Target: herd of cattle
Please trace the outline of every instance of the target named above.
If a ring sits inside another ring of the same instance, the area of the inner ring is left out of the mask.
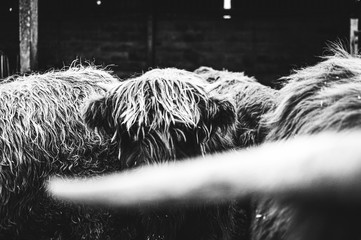
[[[326,209],[316,204],[312,206],[265,197],[235,200],[214,204],[190,204],[164,208],[118,208],[90,206],[69,203],[52,198],[46,190],[46,183],[51,176],[85,178],[123,171],[145,165],[176,161],[236,149],[242,149],[268,142],[290,139],[296,136],[359,128],[361,124],[361,57],[351,56],[341,49],[336,49],[333,54],[314,66],[302,69],[283,79],[284,84],[280,90],[272,89],[241,73],[218,71],[204,66],[192,72],[172,68],[151,70],[137,77],[121,81],[106,71],[90,66],[74,66],[65,70],[7,78],[0,83],[0,239],[72,239],[171,240],[202,239],[207,240],[318,239],[361,239],[360,223],[358,206],[340,209],[336,206]]]

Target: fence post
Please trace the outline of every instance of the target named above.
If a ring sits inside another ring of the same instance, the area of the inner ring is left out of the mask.
[[[38,4],[38,0],[19,0],[19,23],[20,57],[20,72],[23,73],[28,72],[32,70],[36,70],[38,66]]]

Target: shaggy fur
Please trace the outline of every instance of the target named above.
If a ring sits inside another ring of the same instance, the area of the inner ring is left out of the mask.
[[[97,128],[102,133],[111,137],[118,146],[119,152],[119,159],[122,164],[122,169],[128,169],[141,165],[179,160],[188,157],[226,150],[235,146],[232,136],[235,130],[235,111],[233,105],[228,101],[218,96],[210,97],[205,88],[208,84],[200,77],[193,73],[176,69],[154,69],[136,78],[121,83],[104,97],[90,103],[85,118],[90,127]],[[142,224],[145,228],[147,239],[229,239],[236,237],[235,232],[243,237],[247,233],[239,231],[237,224],[244,224],[245,212],[237,212],[234,204],[211,207],[191,207],[179,209],[159,211],[144,211],[140,212]]]
[[[361,124],[361,58],[351,56],[338,47],[333,56],[326,57],[324,61],[312,67],[305,68],[286,78],[287,83],[280,91],[277,109],[265,117],[265,124],[270,130],[266,140],[271,141],[290,138],[297,135],[313,134],[329,130],[338,131],[360,128]],[[289,204],[267,199],[261,201],[256,212],[253,230],[253,239],[305,239],[309,240],[316,239],[360,239],[361,233],[358,229],[360,208],[347,208],[332,204],[316,206],[300,206],[296,204]]]
[[[120,168],[117,160],[115,151],[109,140],[103,138],[95,132],[88,129],[82,119],[81,112],[85,102],[100,95],[104,94],[108,86],[115,84],[118,80],[105,71],[91,67],[78,66],[61,71],[53,71],[43,74],[35,74],[8,78],[0,84],[0,212],[0,239],[104,239],[116,233],[112,231],[110,212],[67,206],[54,202],[45,195],[43,184],[50,175],[65,176],[90,176],[112,171]]]
[[[237,147],[248,147],[263,142],[266,133],[265,129],[261,129],[260,122],[262,116],[273,109],[275,105],[275,99],[277,95],[277,91],[272,89],[257,82],[255,78],[244,75],[244,73],[240,72],[219,71],[208,67],[202,67],[194,71],[206,80],[211,83],[207,88],[207,90],[211,95],[215,96],[219,95],[224,96],[236,106],[237,122],[237,129],[234,133],[233,137]]]
[[[122,82],[115,88],[108,92],[106,96],[91,102],[85,114],[85,120],[91,128],[97,128],[109,135],[119,144],[119,158],[124,159],[124,168],[132,167],[136,159],[140,159],[147,164],[174,159],[181,159],[193,155],[198,155],[232,148],[234,144],[229,136],[234,130],[235,115],[233,105],[227,101],[220,98],[210,97],[205,91],[202,79],[186,71],[174,69],[154,69],[139,77]],[[219,138],[214,139],[215,135],[219,135]]]
[[[253,83],[258,81],[253,77],[249,77],[247,76],[242,72],[233,72],[226,70],[216,70],[210,67],[202,66],[194,71],[195,73],[199,75],[208,82],[211,83],[218,82],[216,81],[228,79],[229,81],[236,80],[236,79],[240,80],[244,83]]]

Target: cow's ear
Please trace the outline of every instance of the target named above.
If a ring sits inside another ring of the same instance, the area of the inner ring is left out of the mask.
[[[196,133],[197,140],[199,143],[203,143],[207,142],[212,139],[217,139],[225,143],[232,145],[230,137],[236,130],[236,111],[233,103],[225,99],[217,97],[209,97],[205,102],[199,101],[198,103],[198,107],[201,113],[200,119]],[[213,151],[215,149],[208,149]],[[231,133],[231,135],[227,134]]]
[[[109,134],[110,134],[114,133],[115,129],[114,128],[114,120],[112,117],[112,106],[111,101],[109,101],[106,97],[102,97],[100,98],[91,100],[86,108],[83,116],[84,118],[85,123],[92,129],[97,128],[101,130],[103,130]]]
[[[234,104],[233,104],[229,101],[221,98],[215,97],[211,97],[208,102],[208,121],[213,126],[211,127],[216,129],[219,128],[223,130],[227,130],[229,128],[233,128],[236,123],[236,112]]]
[[[198,107],[200,111],[201,115],[199,123],[203,130],[197,132],[198,136],[197,136],[200,141],[204,141],[210,137],[213,133],[221,131],[221,133],[234,132],[236,127],[236,112],[234,104],[227,100],[218,96],[213,96],[198,102]]]

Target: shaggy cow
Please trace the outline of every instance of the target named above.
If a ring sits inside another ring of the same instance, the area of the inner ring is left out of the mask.
[[[242,148],[255,145],[263,142],[266,133],[265,129],[261,128],[260,123],[261,117],[266,113],[272,110],[275,106],[275,99],[277,95],[277,91],[261,84],[257,82],[255,78],[246,76],[241,72],[220,71],[207,67],[202,67],[194,71],[211,84],[207,88],[207,90],[211,96],[215,96],[219,95],[224,96],[236,106],[237,122],[237,128],[233,136],[236,146]]]
[[[43,74],[35,74],[27,76],[11,77],[3,81],[0,85],[0,231],[0,239],[103,239],[111,235],[110,229],[103,226],[111,222],[111,214],[107,211],[92,210],[79,207],[68,207],[53,201],[44,192],[43,183],[50,175],[65,176],[90,176],[113,171],[120,168],[116,158],[115,149],[109,140],[103,138],[95,132],[88,129],[82,119],[81,111],[85,102],[102,94],[112,85],[119,81],[105,71],[90,67],[77,66],[61,71],[53,71]]]
[[[360,239],[359,223],[360,175],[361,168],[360,159],[361,154],[358,142],[361,136],[359,129],[361,118],[361,58],[353,57],[342,50],[337,50],[334,55],[313,67],[303,69],[288,77],[288,83],[280,92],[278,99],[278,107],[265,118],[265,124],[269,129],[268,141],[289,140],[283,143],[268,143],[256,149],[212,156],[206,161],[191,161],[146,169],[118,176],[110,176],[106,182],[113,181],[110,193],[97,197],[93,201],[103,201],[116,205],[118,201],[121,206],[133,205],[132,200],[138,203],[151,204],[155,201],[167,202],[196,200],[211,201],[264,195],[284,198],[283,201],[269,198],[258,202],[253,228],[253,239]],[[84,182],[72,181],[68,184],[54,180],[50,182],[49,189],[58,196],[83,201],[100,190],[87,189],[78,195],[75,191],[89,185],[89,180]],[[343,132],[351,129],[353,133],[345,134],[322,134],[326,131]],[[289,139],[309,135],[321,134],[322,135],[298,139]],[[187,176],[184,169],[193,169]],[[158,176],[153,180],[146,180],[150,176]],[[291,201],[285,201],[289,196],[293,196]],[[145,189],[150,196],[141,193]],[[196,170],[205,169],[201,174]],[[98,179],[100,185],[104,179]],[[69,191],[69,185],[75,187]],[[124,192],[124,199],[119,198]],[[180,180],[187,177],[186,182]],[[223,158],[221,163],[218,158]],[[116,188],[119,192],[115,193]]]
[[[286,78],[287,83],[280,91],[277,109],[265,117],[266,125],[270,131],[267,137],[267,141],[273,141],[283,139],[288,139],[297,135],[314,134],[326,131],[342,131],[350,129],[359,129],[361,125],[361,57],[352,57],[343,50],[338,48],[333,56],[327,58],[322,62],[312,67],[305,68]],[[351,206],[347,207],[340,207],[331,200],[328,204],[316,204],[302,206],[271,200],[262,200],[258,206],[253,229],[253,239],[305,239],[309,240],[316,239],[360,239],[361,233],[358,229],[360,207]]]
[[[224,71],[219,71],[203,67],[192,73],[186,71],[174,69],[156,69],[148,72],[140,77],[123,82],[103,97],[90,103],[84,119],[91,128],[95,128],[118,145],[119,152],[118,157],[122,165],[123,170],[146,164],[166,162],[217,152],[237,147],[247,147],[262,141],[263,135],[259,126],[260,116],[273,107],[273,102],[276,92],[258,83],[252,78],[247,77],[242,73],[235,73]],[[169,212],[142,212],[142,221],[145,227],[146,235],[151,239],[201,239],[205,238],[224,239],[236,238],[244,239],[248,238],[248,220],[249,210],[245,204],[241,207],[233,204],[214,207],[208,207],[192,209],[186,208]]]
[[[193,73],[176,69],[154,69],[139,77],[122,82],[104,97],[91,102],[85,115],[85,120],[91,128],[96,128],[106,136],[110,136],[118,146],[119,152],[118,157],[122,165],[122,169],[128,169],[143,165],[180,160],[185,158],[223,151],[234,147],[235,115],[234,108],[232,104],[219,96],[210,96],[205,89],[208,84],[200,77]],[[246,218],[245,211],[236,212],[235,205],[224,204],[216,207],[187,207],[175,210],[153,211],[140,211],[141,219],[148,239],[230,239],[234,237],[242,239],[248,234],[240,224],[245,224]]]

